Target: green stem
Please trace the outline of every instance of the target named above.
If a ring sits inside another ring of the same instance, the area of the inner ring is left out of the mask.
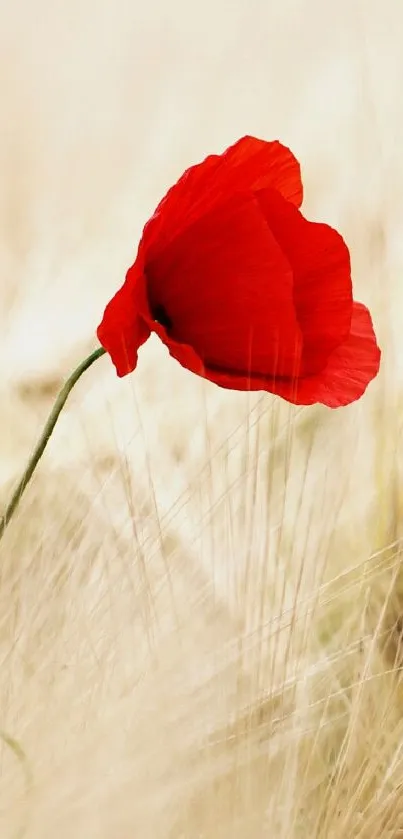
[[[1,539],[12,517],[18,506],[22,496],[26,488],[32,477],[38,463],[43,454],[61,412],[66,402],[71,391],[83,373],[100,357],[105,353],[104,347],[99,347],[84,360],[80,364],[74,371],[67,380],[58,395],[54,405],[43,430],[42,434],[18,484],[7,506],[3,516],[0,519],[0,539]]]

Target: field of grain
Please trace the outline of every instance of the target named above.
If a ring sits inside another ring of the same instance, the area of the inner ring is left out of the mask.
[[[306,216],[337,226],[350,246],[356,297],[370,307],[383,355],[380,375],[357,404],[333,412],[323,407],[295,408],[270,395],[223,391],[183,370],[155,338],[142,348],[136,374],[118,381],[109,358],[99,359],[77,385],[17,514],[0,545],[0,835],[2,839],[300,839],[396,839],[403,836],[403,684],[401,679],[403,616],[402,534],[403,302],[403,5],[397,0],[203,0],[148,0],[0,1],[0,360],[0,502],[6,504],[66,375],[98,344],[94,333],[106,304],[134,257],[142,227],[163,194],[185,168],[248,134],[284,141],[302,162]]]

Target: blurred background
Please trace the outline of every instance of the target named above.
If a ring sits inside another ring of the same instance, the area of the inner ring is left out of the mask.
[[[95,332],[105,306],[133,260],[143,226],[166,190],[190,166],[247,134],[288,144],[302,164],[305,216],[337,226],[351,249],[355,297],[370,307],[383,356],[381,373],[359,403],[333,412],[321,407],[296,409],[269,395],[230,393],[190,376],[154,338],[142,348],[136,374],[119,381],[108,358],[101,358],[76,387],[26,496],[0,547],[0,836],[102,839],[197,839],[384,837],[403,837],[402,701],[400,675],[402,617],[401,540],[401,490],[403,194],[402,6],[395,0],[239,0],[196,3],[128,0],[0,1],[0,366],[0,501],[5,502],[34,445],[64,378],[97,344]]]

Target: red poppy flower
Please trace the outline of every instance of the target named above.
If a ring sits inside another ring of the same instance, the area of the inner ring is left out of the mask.
[[[299,164],[291,152],[278,142],[268,142],[245,136],[221,155],[213,155],[187,171],[169,191],[145,226],[134,265],[128,271],[124,284],[107,306],[96,335],[109,353],[120,377],[136,369],[138,349],[155,331],[171,353],[185,368],[223,387],[240,390],[267,390],[297,404],[323,403],[333,408],[358,399],[379,370],[380,356],[369,312],[362,304],[353,302],[349,252],[341,236],[328,225],[307,221],[298,209],[303,199]]]

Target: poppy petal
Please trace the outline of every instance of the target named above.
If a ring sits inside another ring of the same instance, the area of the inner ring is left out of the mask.
[[[334,349],[345,340],[350,332],[353,302],[350,258],[347,246],[339,233],[326,224],[310,222],[293,206],[272,189],[257,192],[257,197],[275,237],[293,269],[294,277],[294,297],[297,316],[304,341],[301,375],[310,375],[320,372]]]
[[[206,367],[215,366],[263,374],[298,375],[302,346],[302,335],[296,318],[293,296],[293,275],[287,260],[269,229],[257,201],[249,194],[238,194],[203,218],[179,237],[160,257],[146,265],[148,297],[151,312],[163,311],[171,327],[160,335],[169,348],[171,340],[191,346]]]
[[[347,405],[361,397],[369,384],[379,371],[381,353],[376,340],[370,313],[363,304],[354,301],[350,335],[331,355],[324,371],[317,376],[302,378],[298,384],[298,396],[299,404],[311,404],[316,401],[333,408]]]
[[[144,276],[137,260],[127,273],[125,282],[107,305],[100,325],[97,330],[97,336],[101,344],[110,355],[115,366],[118,376],[122,377],[136,369],[138,348],[148,339],[151,330],[143,316],[148,314],[148,308]]]
[[[236,179],[238,189],[249,189],[253,191],[270,188],[277,191],[288,201],[297,207],[301,205],[303,197],[303,189],[301,177],[300,164],[289,149],[278,141],[269,142],[250,136],[245,136],[230,147],[222,156],[230,178]]]
[[[276,190],[288,201],[298,206],[302,203],[303,191],[299,163],[289,149],[277,141],[268,142],[246,135],[220,155],[210,155],[202,162],[188,169],[160,202],[154,214],[145,227],[143,233],[143,243],[149,258],[154,258],[189,226],[208,213],[219,203],[225,200],[236,192],[269,188]]]
[[[308,405],[320,403],[332,408],[342,407],[359,399],[379,371],[381,353],[377,343],[370,314],[367,308],[362,303],[354,303],[350,334],[343,344],[338,347],[329,358],[326,368],[319,374],[294,380],[278,377],[251,376],[249,380],[249,390],[256,391],[265,390],[282,397],[289,402],[299,405]],[[206,378],[222,387],[237,390],[245,390],[245,377],[239,374],[233,375],[230,371],[209,369],[205,373]]]
[[[153,330],[166,346],[172,358],[179,362],[182,366],[190,372],[195,374],[201,377],[209,379],[210,375],[204,363],[193,347],[188,344],[175,340],[167,334],[166,328],[159,324],[154,324]]]

